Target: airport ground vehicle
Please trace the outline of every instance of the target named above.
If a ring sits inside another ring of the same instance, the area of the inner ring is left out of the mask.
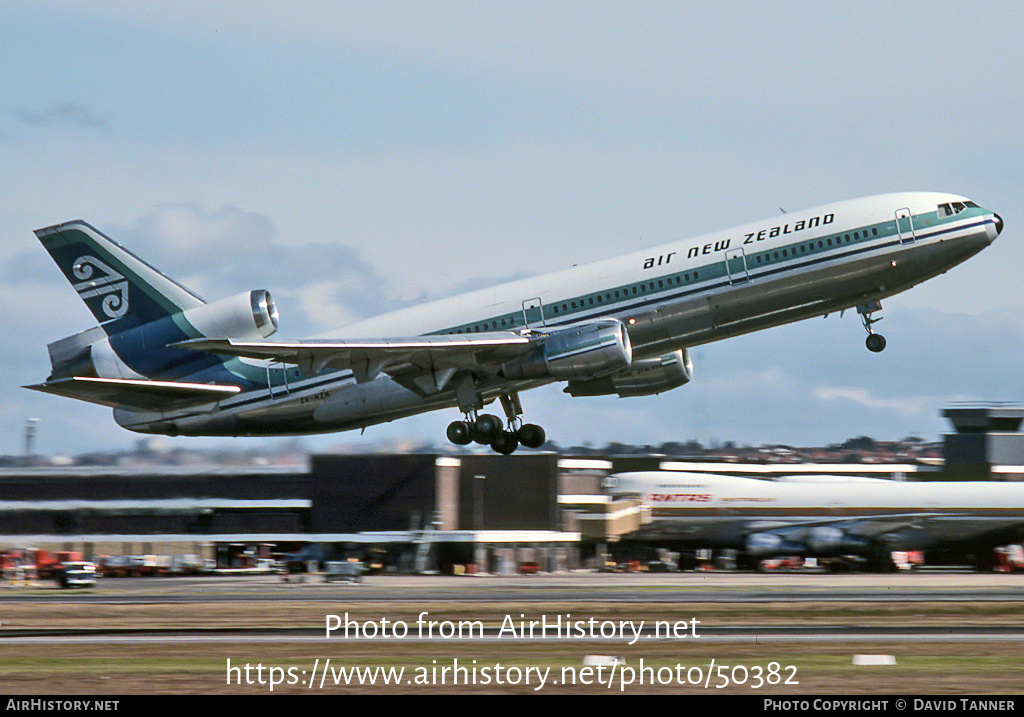
[[[74,561],[63,563],[55,570],[54,577],[63,588],[90,587],[97,583],[97,569],[94,563],[87,561]]]
[[[360,582],[365,569],[361,562],[353,561],[329,561],[325,563],[325,571],[324,580],[327,582],[339,581],[354,582]]]

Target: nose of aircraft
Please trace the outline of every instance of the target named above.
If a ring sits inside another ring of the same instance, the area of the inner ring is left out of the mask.
[[[1004,224],[1002,218],[998,214],[994,214],[994,218],[997,236],[1002,232]]]

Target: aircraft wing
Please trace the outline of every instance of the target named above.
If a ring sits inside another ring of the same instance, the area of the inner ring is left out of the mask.
[[[113,407],[120,405],[143,409],[153,409],[166,408],[169,403],[204,403],[226,398],[239,392],[240,388],[236,386],[216,385],[146,380],[133,380],[87,377],[72,377],[24,387],[31,389]]]
[[[818,527],[827,527],[839,529],[851,534],[869,538],[920,526],[928,520],[943,515],[939,513],[902,513],[859,517],[850,517],[838,518],[834,517],[808,520],[804,519],[789,521],[749,521],[745,528],[747,533],[761,532],[766,533],[773,533],[791,538],[794,534]]]
[[[691,521],[684,518],[657,519],[635,532],[631,537],[670,540],[698,547],[724,547],[753,550],[763,555],[782,555],[795,554],[820,555],[837,551],[856,553],[866,550],[870,545],[883,544],[895,549],[916,549],[921,542],[931,543],[933,539],[930,530],[934,520],[948,516],[937,513],[892,513],[894,514],[818,518],[762,518],[731,516],[705,521]]]
[[[915,550],[939,547],[953,548],[980,547],[989,550],[996,546],[1018,542],[1024,535],[1024,521],[1018,516],[979,516],[966,511],[962,513],[924,513],[883,515],[841,520],[808,521],[786,527],[779,526],[761,531],[751,530],[753,526],[747,525],[747,535],[762,533],[775,534],[788,544],[839,543],[856,546],[859,540],[865,546],[869,544],[884,546],[891,550]]]
[[[487,333],[342,340],[246,341],[226,338],[214,339],[196,339],[173,344],[178,347],[218,354],[268,360],[297,365],[304,374],[311,375],[325,369],[351,370],[358,382],[370,381],[383,371],[410,388],[415,386],[424,393],[441,390],[456,372],[513,358],[525,352],[533,341],[530,337],[512,332],[491,332]]]

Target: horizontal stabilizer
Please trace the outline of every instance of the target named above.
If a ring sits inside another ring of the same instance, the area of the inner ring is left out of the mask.
[[[84,377],[72,377],[24,387],[31,389],[112,407],[123,406],[148,410],[157,410],[175,405],[212,402],[237,394],[241,390],[238,386],[215,385],[175,382]]]

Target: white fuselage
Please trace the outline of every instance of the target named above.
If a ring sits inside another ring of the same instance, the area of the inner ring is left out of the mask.
[[[707,473],[658,471],[614,475],[606,479],[610,494],[617,499],[640,498],[651,519],[637,533],[647,539],[698,548],[733,548],[758,559],[791,555],[833,557],[842,555],[881,556],[892,550],[919,550],[937,548],[980,557],[996,546],[1014,543],[1024,538],[1024,482],[899,482],[883,480],[840,482],[829,480],[817,483],[811,475],[800,482],[783,482]]]
[[[677,519],[744,516],[765,519],[816,519],[846,516],[866,516],[917,513],[1016,516],[1024,521],[1024,483],[1014,482],[950,481],[895,481],[876,479],[841,483],[833,480],[815,481],[813,476],[806,476],[799,482],[764,480],[727,475],[690,472],[660,471],[621,474],[608,478],[611,483],[610,494],[617,497],[640,496],[655,518]]]
[[[972,204],[956,214],[944,215],[939,206],[966,203],[965,197],[932,193],[906,193],[875,196],[832,204],[604,260],[408,308],[371,318],[325,334],[330,337],[358,338],[509,331],[536,333],[613,317],[625,325],[635,359],[642,359],[748,332],[877,301],[941,273],[983,249],[999,234],[995,214]],[[115,409],[119,424],[145,432],[147,424],[172,425],[181,434],[297,434],[358,428],[457,404],[451,386],[427,395],[408,390],[385,374],[358,385],[350,371],[330,371],[303,377],[293,370],[266,368],[272,385],[220,401],[215,411],[145,412]],[[526,389],[549,381],[510,381],[497,374],[477,387],[486,402],[503,393]]]

